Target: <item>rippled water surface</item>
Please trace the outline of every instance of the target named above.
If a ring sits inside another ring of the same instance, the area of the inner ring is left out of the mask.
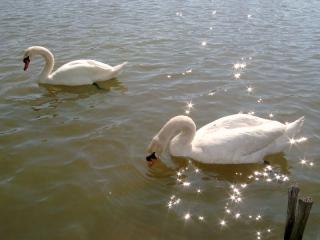
[[[320,55],[320,1],[238,1],[234,0],[220,1],[169,1],[124,0],[94,1],[40,1],[2,0],[0,4],[0,118],[0,229],[1,239],[253,239],[281,239],[284,228],[287,200],[287,187],[298,182],[303,196],[312,196],[315,202],[305,232],[305,239],[320,239],[320,190],[320,149],[320,95],[319,65]],[[306,142],[294,145],[282,154],[269,157],[270,168],[260,164],[239,166],[208,166],[186,159],[171,158],[167,153],[150,169],[145,162],[145,150],[152,137],[171,116],[188,113],[199,127],[220,117],[239,112],[249,113],[283,122],[292,121],[303,115],[306,117],[302,136],[309,138]],[[84,58],[93,59],[115,65],[124,61],[129,62],[121,76],[114,80],[102,83],[100,90],[93,86],[70,88],[38,85],[36,80],[43,66],[41,57],[32,61],[28,72],[23,72],[22,54],[24,49],[33,45],[47,46],[54,53],[57,67],[69,61]]]

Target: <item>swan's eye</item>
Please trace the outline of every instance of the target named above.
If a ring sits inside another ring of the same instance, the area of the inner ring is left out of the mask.
[[[24,70],[25,72],[28,68],[30,61],[30,60],[29,56],[25,57],[24,57],[23,61],[25,65],[24,66]]]

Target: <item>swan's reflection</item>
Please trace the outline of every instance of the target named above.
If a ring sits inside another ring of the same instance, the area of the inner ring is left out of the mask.
[[[33,119],[37,120],[45,118],[54,118],[59,115],[59,111],[56,111],[60,106],[66,103],[71,104],[75,108],[82,104],[79,100],[83,100],[98,94],[104,94],[117,91],[123,92],[128,89],[118,80],[117,79],[113,79],[103,82],[99,82],[99,88],[93,85],[77,86],[73,87],[69,86],[52,85],[38,84],[45,88],[41,88],[41,93],[37,97],[27,101],[24,101],[24,103],[31,107],[38,115]],[[94,103],[90,100],[85,102],[89,108],[94,108]]]
[[[171,159],[175,165],[173,168],[168,166],[162,161],[158,161],[154,167],[149,168],[148,175],[153,178],[159,178],[176,177],[179,183],[183,185],[187,183],[182,179],[187,177],[186,176],[185,172],[191,168],[195,175],[200,172],[203,180],[215,179],[220,181],[224,181],[232,183],[238,182],[245,183],[249,183],[258,180],[264,180],[268,183],[271,175],[276,180],[282,180],[287,181],[288,179],[284,177],[289,173],[288,168],[288,162],[283,153],[278,154],[270,155],[264,159],[271,165],[261,164],[230,164],[226,165],[220,164],[206,164],[184,158],[176,157],[172,157]],[[278,175],[282,178],[276,179]],[[272,169],[278,169],[276,171]],[[258,174],[260,177],[256,177]]]
[[[103,92],[108,92],[112,90],[123,92],[127,91],[127,87],[121,82],[116,78],[110,80],[99,82],[95,85],[70,86],[58,85],[38,84],[41,86],[45,87],[48,91],[49,93],[54,94],[61,92],[69,93],[78,95],[80,99],[81,98],[87,97],[93,94],[95,94]]]
[[[39,97],[31,101],[32,109],[36,111],[43,110],[41,109],[56,108],[61,103],[68,101],[74,101],[87,98],[95,94],[103,94],[107,92],[113,91],[118,91],[123,92],[127,91],[127,87],[120,82],[120,81],[115,78],[104,82],[99,82],[99,88],[93,85],[73,86],[52,85],[42,84],[38,85],[43,86],[48,91],[44,93]]]
[[[266,168],[266,164],[234,164],[230,165],[212,164],[205,164],[193,161],[193,165],[198,168],[206,175],[209,177],[213,177],[217,179],[217,180],[221,180],[233,183],[234,182],[244,182],[248,183],[253,181],[255,179],[249,177],[256,172],[262,172]],[[283,174],[288,174],[288,167],[287,160],[282,152],[278,154],[270,155],[265,158],[265,161],[269,163],[276,168]]]

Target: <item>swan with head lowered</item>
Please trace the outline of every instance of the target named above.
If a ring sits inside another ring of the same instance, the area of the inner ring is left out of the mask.
[[[150,155],[145,159],[152,165],[159,155],[169,146],[169,151],[172,156],[190,158],[203,163],[212,164],[242,164],[263,162],[263,158],[268,155],[281,152],[290,144],[290,139],[294,138],[300,131],[304,121],[304,116],[291,123],[283,124],[277,121],[269,120],[246,114],[237,114],[223,117],[208,124],[196,131],[196,126],[193,120],[187,116],[177,116],[170,119],[153,138],[147,150]]]
[[[40,75],[38,82],[44,84],[58,85],[75,86],[94,84],[97,82],[102,81],[108,80],[116,77],[121,71],[126,62],[119,65],[113,67],[103,63],[93,60],[76,60],[65,64],[53,72],[54,62],[54,56],[47,48],[39,46],[34,46],[26,49],[24,55],[23,59],[25,72],[28,68],[31,60],[35,55],[39,55],[43,57],[45,61],[45,65]]]

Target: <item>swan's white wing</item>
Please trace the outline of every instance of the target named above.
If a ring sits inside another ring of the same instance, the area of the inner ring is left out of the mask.
[[[263,149],[285,133],[285,125],[275,121],[271,121],[264,124],[251,127],[225,128],[209,127],[198,130],[192,144],[195,150],[199,155],[195,157],[205,156],[204,161],[209,162],[213,159],[220,159],[225,163],[235,163],[247,155],[254,153]]]
[[[236,114],[224,117],[223,117],[212,122],[204,126],[197,131],[208,131],[212,130],[225,128],[228,129],[232,129],[242,127],[250,127],[259,126],[267,123],[274,122],[271,120],[269,120],[261,118],[247,114]]]
[[[92,60],[78,60],[67,63],[59,68],[53,73],[49,77],[52,84],[71,85],[69,86],[78,85],[91,84],[97,81],[101,81],[106,80],[112,78],[113,74],[113,67],[103,63]]]
[[[75,66],[80,67],[88,67],[95,68],[98,70],[107,70],[112,71],[113,69],[113,67],[107,64],[93,60],[89,60],[91,59],[87,60],[78,60],[72,61],[68,63],[65,64],[59,68],[59,70],[62,69],[73,67]]]

